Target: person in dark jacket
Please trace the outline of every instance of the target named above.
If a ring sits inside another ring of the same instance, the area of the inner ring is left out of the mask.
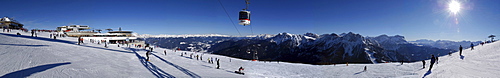
[[[80,41],[81,37],[78,37],[78,45],[82,44],[81,43],[81,39]]]
[[[426,64],[425,60],[422,60],[423,66],[424,69],[425,67],[425,62]]]
[[[31,37],[35,36],[34,35],[34,31],[32,29],[31,33]]]
[[[367,70],[367,66],[365,66],[363,72],[365,72]]]
[[[463,47],[462,48],[461,44],[459,48],[460,52],[459,54],[462,55],[462,51]]]
[[[431,62],[429,70],[429,71],[432,69],[434,62],[435,64],[436,58],[434,55],[431,55]]]
[[[219,59],[217,59],[217,68],[218,70],[220,66],[219,62]]]
[[[472,42],[471,44],[470,47],[471,45],[471,50],[475,49],[474,48],[474,44]]]
[[[439,62],[439,58],[438,60],[439,53],[438,56],[435,57],[436,61],[436,64],[440,63]]]

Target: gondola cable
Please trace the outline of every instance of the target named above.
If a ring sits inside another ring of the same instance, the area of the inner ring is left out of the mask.
[[[240,32],[236,26],[235,25],[233,21],[232,21],[230,16],[223,5],[220,0],[218,0],[218,1],[224,10],[229,19],[239,34],[241,36],[242,36]]]

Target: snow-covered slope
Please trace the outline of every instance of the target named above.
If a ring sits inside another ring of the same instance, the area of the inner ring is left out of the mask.
[[[453,54],[449,56],[444,56],[439,58],[439,64],[437,64],[436,68],[429,72],[426,72],[427,77],[436,77],[441,78],[445,77],[452,78],[491,78],[500,77],[500,64],[500,52],[500,47],[500,43],[498,42],[493,42],[495,43],[484,44],[483,46],[479,45],[475,46],[473,51],[470,48],[464,49],[462,56],[459,55],[458,52]]]
[[[247,72],[252,74],[248,77],[311,77],[334,78],[338,77],[345,78],[357,78],[361,77],[365,78],[388,77],[400,77],[419,78],[423,77],[436,78],[479,78],[483,77],[490,78],[499,77],[500,69],[500,58],[496,58],[500,56],[500,49],[495,47],[500,47],[500,43],[493,43],[491,44],[486,44],[483,46],[476,46],[474,50],[467,49],[463,51],[463,57],[457,54],[459,52],[453,54],[440,57],[438,63],[436,63],[431,71],[427,71],[430,65],[430,60],[426,60],[426,68],[422,68],[422,64],[419,60],[419,62],[406,63],[402,64],[398,62],[393,63],[365,64],[353,64],[345,65],[347,64],[327,65],[312,65],[291,63],[263,62],[247,62],[252,65],[246,69],[253,70]],[[367,67],[367,71],[362,71],[365,66]]]
[[[104,48],[104,44],[89,43],[88,41],[83,45],[76,45],[76,38],[58,38],[55,40],[48,37],[48,33],[40,32],[37,37],[32,37],[27,33],[21,33],[21,36],[15,35],[16,30],[10,33],[0,33],[0,70],[0,78],[23,77],[59,78],[68,78],[72,77],[81,78],[143,78],[166,77],[179,77],[183,78],[190,77],[244,77],[243,75],[235,74],[227,71],[237,70],[241,64],[230,64],[234,66],[227,65],[226,60],[221,60],[222,69],[215,69],[215,64],[209,64],[204,61],[199,61],[180,56],[178,54],[185,51],[173,52],[172,50],[160,49],[155,49],[154,55],[150,55],[151,61],[149,62],[145,61],[145,54],[146,50],[139,48],[118,47],[112,44],[109,48]],[[210,54],[206,54],[202,57],[206,58],[215,56]],[[163,50],[167,50],[167,55],[163,55]],[[201,53],[195,53],[199,55]]]
[[[224,56],[185,51],[174,51],[169,49],[155,48],[153,54],[149,56],[151,61],[144,61],[146,49],[138,48],[117,47],[117,45],[112,45],[108,48],[104,48],[102,44],[85,43],[84,45],[76,45],[76,38],[58,38],[57,40],[49,39],[47,33],[40,33],[38,38],[27,36],[28,33],[21,33],[25,36],[18,36],[13,33],[8,33],[0,32],[0,70],[0,78],[23,77],[48,78],[67,78],[71,77],[78,78],[133,78],[176,77],[183,78],[196,77],[210,77],[218,78],[222,77],[239,78],[245,77],[250,78],[275,77],[292,77],[290,78],[305,77],[334,78],[387,77],[403,77],[418,78],[422,77],[455,78],[494,78],[500,76],[500,58],[500,53],[500,43],[496,42],[474,47],[474,50],[467,49],[463,51],[463,56],[458,55],[458,53],[439,57],[439,63],[435,65],[431,71],[428,71],[430,61],[427,60],[426,68],[422,69],[422,62],[405,63],[402,65],[398,63],[360,64],[355,64],[317,65],[302,64],[282,62],[268,62],[243,60]],[[221,69],[215,69],[216,64],[210,64],[206,62],[208,57],[220,59]],[[241,66],[244,67],[246,75],[240,75],[232,72],[236,70]],[[202,55],[203,60],[189,59],[191,52],[195,55]],[[180,53],[186,53],[188,54],[180,57]],[[368,71],[362,71],[366,65]],[[162,51],[166,51],[166,56]]]

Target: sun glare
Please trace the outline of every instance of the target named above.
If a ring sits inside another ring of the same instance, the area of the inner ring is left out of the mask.
[[[448,9],[449,9],[451,13],[456,14],[459,12],[461,7],[460,8],[460,3],[454,0],[450,2],[449,5]]]

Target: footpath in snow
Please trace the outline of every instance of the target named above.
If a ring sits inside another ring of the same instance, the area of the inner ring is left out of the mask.
[[[169,49],[155,48],[151,55],[149,55],[150,61],[145,61],[146,57],[146,49],[133,47],[119,46],[113,43],[106,49],[103,44],[90,43],[87,41],[81,45],[77,45],[77,38],[68,37],[53,39],[49,38],[49,33],[45,32],[40,32],[37,37],[31,37],[30,33],[21,32],[22,36],[14,35],[19,31],[14,30],[13,32],[0,32],[0,70],[0,78],[21,77],[64,78],[72,77],[83,78],[152,78],[157,77],[161,78],[168,77],[192,78],[207,77],[227,77],[236,78],[247,77],[251,78],[272,77],[411,77],[415,78],[426,77],[466,78],[475,77],[500,77],[500,60],[498,52],[500,52],[500,43],[493,43],[476,46],[474,50],[467,49],[463,51],[463,56],[458,55],[458,52],[448,55],[439,57],[439,62],[435,65],[431,71],[427,71],[431,61],[427,60],[426,68],[424,69],[421,62],[405,63],[402,65],[398,63],[360,64],[353,64],[347,65],[343,64],[331,65],[313,65],[292,63],[280,62],[258,62],[205,53],[184,51],[176,51]],[[212,64],[207,62],[207,58],[220,59],[220,69],[216,69],[216,61]],[[245,75],[233,73],[240,67],[244,67]],[[202,60],[196,60],[196,55],[202,56]],[[362,71],[366,65],[368,71]],[[180,53],[186,53],[182,57]],[[189,57],[193,54],[192,58]]]

